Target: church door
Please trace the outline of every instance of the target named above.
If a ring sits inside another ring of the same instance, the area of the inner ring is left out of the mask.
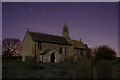
[[[51,62],[55,62],[55,54],[53,52],[51,55]]]

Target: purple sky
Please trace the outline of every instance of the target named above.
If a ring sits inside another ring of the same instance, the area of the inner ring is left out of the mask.
[[[71,2],[73,3],[68,2],[64,3],[56,2],[57,3],[49,2],[50,3],[44,2],[46,3],[41,2],[35,3],[31,2],[15,3],[11,2],[7,3],[3,3],[2,8],[3,6],[2,17],[3,25],[2,23],[3,29],[3,39],[6,38],[18,38],[21,40],[23,40],[24,35],[27,30],[28,27],[30,31],[45,33],[56,35],[62,35],[62,29],[65,22],[67,22],[69,29],[71,39],[79,40],[81,38],[82,41],[87,44],[91,47],[95,47],[104,44],[106,44],[116,50],[117,53],[118,51],[118,3],[108,2],[93,2],[84,2],[86,3],[80,2]]]

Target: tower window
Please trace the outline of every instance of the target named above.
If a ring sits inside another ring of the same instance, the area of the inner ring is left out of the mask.
[[[67,32],[67,27],[66,28],[65,26],[64,31]]]
[[[64,52],[63,51],[61,47],[60,48],[59,54],[60,53]]]
[[[38,49],[41,50],[41,42],[38,42]]]

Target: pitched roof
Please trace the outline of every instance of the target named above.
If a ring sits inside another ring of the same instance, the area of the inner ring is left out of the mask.
[[[73,42],[73,44],[74,48],[78,48],[87,49],[87,48],[83,42],[81,41],[76,40],[72,40]]]
[[[61,36],[52,35],[43,33],[34,32],[28,31],[30,35],[34,41],[46,42],[51,43],[63,44],[67,45],[71,45],[66,38],[65,38]]]
[[[46,54],[53,49],[47,49],[45,50],[44,51],[39,54],[41,55]]]
[[[40,55],[44,55],[51,51],[52,50],[56,50],[57,52],[57,50],[53,48],[49,48],[45,50],[40,53]]]

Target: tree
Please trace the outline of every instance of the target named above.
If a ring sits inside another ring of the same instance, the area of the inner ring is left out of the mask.
[[[92,49],[88,48],[86,52],[86,57],[88,58],[92,58]]]
[[[109,59],[107,60],[114,59],[116,56],[116,52],[111,48],[106,45],[101,45],[103,46],[100,46],[94,49],[93,52],[95,59]]]
[[[21,45],[21,41],[19,39],[13,38],[7,38],[3,40],[2,43],[2,55],[5,56],[16,56],[21,55],[22,48]]]

